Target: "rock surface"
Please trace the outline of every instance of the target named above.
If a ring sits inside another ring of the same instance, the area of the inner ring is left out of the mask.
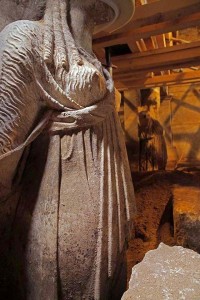
[[[199,186],[184,186],[175,185],[173,191],[173,205],[174,227],[174,233],[177,246],[178,245],[189,248],[199,253],[200,253],[200,190]],[[200,300],[200,295],[199,298]]]
[[[186,249],[180,246],[169,247],[162,243],[161,243],[157,249],[148,252],[145,257],[144,260],[133,268],[131,279],[129,283],[129,290],[123,295],[122,300],[138,300],[136,299],[145,300],[200,300],[200,255],[192,250]]]

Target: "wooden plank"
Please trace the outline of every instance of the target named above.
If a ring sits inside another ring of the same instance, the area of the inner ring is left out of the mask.
[[[163,34],[156,36],[157,44],[158,44],[158,48],[162,48],[167,46],[166,45],[165,35]]]
[[[122,33],[116,33],[106,36],[94,39],[93,42],[94,47],[105,47],[120,44],[124,44],[129,42],[129,41],[133,42],[138,40],[147,38],[151,36],[155,36],[160,34],[172,32],[183,29],[195,26],[199,26],[200,24],[200,13],[197,9],[197,13],[190,15],[189,14],[185,16],[176,19],[172,19],[168,21],[153,24],[141,27],[142,28],[135,28],[133,23],[132,29],[130,30],[125,31]],[[143,6],[147,6],[149,5],[145,5]],[[199,3],[200,5],[200,0]]]
[[[127,72],[123,73],[124,72],[118,72],[120,73],[115,73],[114,76],[114,80],[120,81],[133,80],[144,78],[148,78],[153,76],[152,72],[148,73],[136,74],[131,72]]]
[[[145,43],[143,39],[142,39],[138,42],[140,42],[140,44],[142,51],[147,51],[147,48]]]
[[[136,42],[131,42],[131,40],[128,44],[129,47],[132,52],[132,53],[136,53],[140,52],[140,51]]]
[[[199,49],[200,45],[200,41],[197,41],[186,44],[176,45],[171,47],[165,48],[155,49],[141,53],[138,53],[134,55],[132,54],[127,54],[113,57],[113,60],[116,61],[123,61],[129,59],[134,59],[139,58],[143,56],[148,57],[160,54],[165,54],[170,53],[168,54],[175,53],[181,51],[187,50],[188,51],[194,50],[195,52],[195,49]]]
[[[200,10],[200,0],[161,0],[156,2],[136,7],[136,9],[132,19],[128,24],[117,32],[124,32],[133,28],[139,28],[145,26],[163,22],[170,21],[175,19],[177,20],[181,18],[195,13]]]
[[[151,36],[151,39],[155,50],[156,49],[160,47],[158,47],[158,43],[156,37],[156,36]]]
[[[146,46],[146,47],[148,50],[152,50],[156,48],[154,43],[152,39],[150,38],[146,38],[148,39],[144,39]]]
[[[140,41],[136,41],[136,44],[139,50],[139,52],[143,52],[142,45],[141,47]]]
[[[200,81],[200,71],[191,71],[189,72],[185,72],[174,74],[158,76],[155,76],[151,78],[143,78],[132,80],[127,80],[119,82],[120,81],[115,81],[115,85],[117,89],[122,90],[120,89],[137,88],[147,88],[161,86],[178,85],[182,84],[195,83],[199,83]]]
[[[169,47],[173,46],[173,39],[172,41],[173,36],[172,32],[167,33],[165,34],[166,38],[166,46]]]
[[[175,42],[184,43],[191,43],[191,41],[183,39],[172,37],[171,36],[171,40]]]
[[[152,42],[153,48],[154,49],[158,48],[157,41],[154,36],[151,36],[150,38]]]
[[[187,67],[200,65],[200,41],[188,44],[184,44],[178,45],[172,47],[157,49],[140,53],[133,54],[129,54],[121,56],[113,57],[112,63],[116,65],[119,70],[124,72],[126,69],[133,70],[133,72],[141,72],[146,73],[156,71],[160,71],[174,69],[182,67]]]

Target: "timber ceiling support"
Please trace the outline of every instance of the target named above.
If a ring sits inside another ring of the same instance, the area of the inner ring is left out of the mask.
[[[200,25],[200,0],[162,0],[149,3],[145,0],[139,0],[147,4],[136,7],[135,14],[130,22],[124,27],[113,33],[109,34],[101,33],[95,36],[93,43],[94,49],[97,54],[102,53],[104,48],[123,44],[127,44],[132,53],[113,56],[112,61],[116,69],[114,69],[114,79],[117,88],[121,90],[132,88],[145,88],[157,86],[164,86],[176,84],[200,82],[200,41],[192,42],[186,39],[181,39],[175,33],[182,29]],[[184,68],[195,66],[196,71],[187,72]]]
[[[175,85],[193,83],[200,83],[200,71],[193,71],[189,72],[186,72],[174,74],[158,76],[155,76],[151,78],[142,78],[133,80],[129,80],[121,82],[119,81],[115,81],[115,85],[117,89],[122,90],[128,89],[131,88],[148,88],[158,86],[164,86]]]
[[[175,45],[177,46],[163,48],[161,49],[157,49],[140,53],[123,55],[123,59],[121,56],[113,57],[113,64],[116,65],[119,71],[115,73],[115,78],[120,79],[120,74],[126,72],[127,76],[134,75],[138,73],[146,73],[150,72],[168,70],[200,65],[200,41],[196,42],[193,42],[189,44]]]
[[[156,2],[144,5],[137,7],[135,14],[131,22],[122,29],[116,33],[105,36],[97,36],[94,40],[94,48],[104,47],[136,41],[142,39],[152,36],[170,32],[174,32],[178,30],[194,26],[200,25],[200,0],[162,0]]]

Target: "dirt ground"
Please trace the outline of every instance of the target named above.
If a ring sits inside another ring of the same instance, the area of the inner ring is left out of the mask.
[[[130,278],[133,266],[142,261],[146,252],[153,249],[157,248],[160,242],[163,242],[171,246],[176,244],[173,235],[173,185],[184,186],[199,186],[200,172],[169,171],[156,171],[154,172],[145,172],[141,173],[137,172],[132,173],[133,183],[134,183],[136,200],[137,210],[137,216],[135,220],[135,239],[131,240],[129,244],[129,248],[127,252],[128,266],[128,282]]]

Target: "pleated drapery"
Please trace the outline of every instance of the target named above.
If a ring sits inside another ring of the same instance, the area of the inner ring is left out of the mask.
[[[25,174],[32,169],[34,175],[34,166],[42,167],[41,173],[42,177],[40,184],[32,179],[23,191],[16,218],[18,228],[24,229],[24,221],[31,217],[29,229],[26,236],[25,255],[26,291],[28,300],[42,299],[46,298],[50,300],[61,299],[106,299],[104,295],[109,295],[115,283],[116,272],[119,268],[119,262],[123,265],[124,253],[128,237],[131,230],[131,222],[134,211],[134,196],[127,158],[121,135],[121,129],[115,112],[111,111],[107,116],[104,121],[84,130],[70,131],[64,135],[56,133],[47,138],[47,134],[42,135],[35,144],[30,155],[31,165],[27,166]],[[33,206],[27,205],[27,195],[31,194],[34,188],[36,191],[31,201]],[[40,150],[46,153],[43,157],[39,154]],[[43,150],[45,143],[47,150]],[[18,229],[16,236],[20,236]],[[29,180],[27,175],[25,181]]]

